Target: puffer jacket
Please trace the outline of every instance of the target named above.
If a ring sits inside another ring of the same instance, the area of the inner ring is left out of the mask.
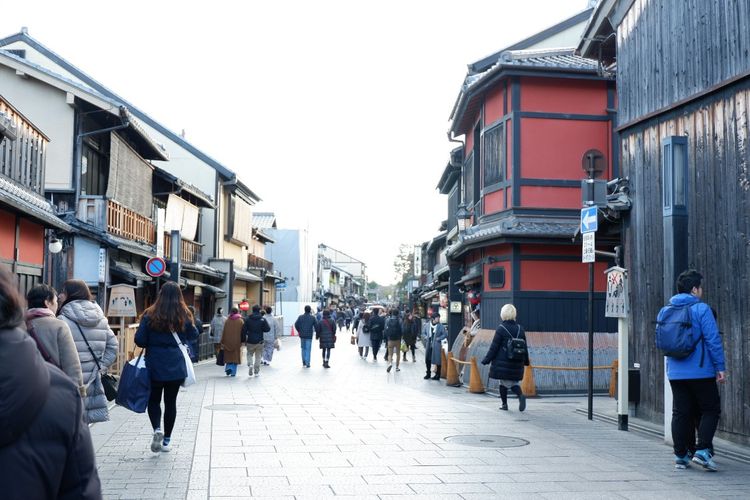
[[[95,500],[102,498],[100,482],[96,467],[94,450],[89,429],[82,419],[83,407],[76,385],[59,369],[43,360],[34,342],[22,329],[0,330],[0,436],[0,481],[3,499],[14,500],[36,499]]]
[[[27,328],[31,333],[31,329],[44,350],[50,357],[49,361],[63,371],[79,387],[79,391],[82,397],[86,394],[79,358],[73,338],[67,323],[56,318],[53,311],[46,308],[32,308],[26,313]]]
[[[324,313],[322,320],[318,324],[318,329],[316,332],[316,337],[319,341],[319,345],[321,349],[328,348],[335,348],[336,336],[336,321],[328,315]]]
[[[242,331],[242,341],[248,344],[259,344],[263,343],[264,337],[264,333],[269,331],[270,327],[268,323],[260,313],[254,313],[246,317]]]
[[[102,384],[99,369],[83,337],[84,334],[91,348],[97,357],[102,370],[106,370],[116,359],[118,348],[118,341],[110,328],[102,310],[96,302],[84,300],[76,300],[65,304],[61,310],[58,318],[66,322],[72,334],[80,360],[86,394],[84,404],[86,411],[85,419],[89,423],[100,422],[109,420],[109,412],[107,406],[107,401]]]
[[[312,339],[315,332],[317,328],[317,321],[315,317],[311,314],[306,313],[299,316],[294,325],[301,339]]]
[[[524,366],[529,366],[528,345],[525,358],[522,360],[514,360],[508,359],[507,352],[507,344],[511,337],[523,339],[526,343],[526,337],[522,327],[513,320],[507,320],[502,322],[496,331],[491,345],[485,357],[482,361],[483,366],[491,363],[489,376],[494,379],[501,380],[518,381],[522,380],[524,373]]]

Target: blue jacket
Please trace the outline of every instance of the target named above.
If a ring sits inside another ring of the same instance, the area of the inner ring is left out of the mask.
[[[151,328],[148,316],[143,316],[134,338],[136,345],[146,349],[145,356],[151,379],[155,381],[170,381],[183,380],[188,376],[182,352],[171,332],[158,331]],[[182,332],[177,332],[182,342],[187,343],[198,338],[198,331],[192,323],[186,322]]]
[[[311,314],[301,314],[298,318],[294,324],[295,328],[299,334],[300,338],[305,339],[312,339],[314,333],[316,329],[317,321],[315,317]]]
[[[719,371],[725,371],[725,361],[722,341],[719,334],[717,325],[710,307],[691,294],[682,293],[674,296],[670,299],[670,304],[675,305],[691,304],[690,311],[694,331],[700,331],[703,335],[703,340],[697,344],[696,349],[687,357],[683,359],[676,359],[667,357],[667,375],[669,380],[676,380],[710,378],[714,378]],[[703,354],[703,367],[699,366]]]

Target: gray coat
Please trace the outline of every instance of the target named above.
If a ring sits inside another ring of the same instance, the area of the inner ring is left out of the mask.
[[[53,312],[46,308],[31,308],[27,314],[27,325],[32,328],[39,342],[50,357],[50,362],[61,369],[77,386],[82,397],[85,396],[85,390],[79,357],[72,335],[67,323],[56,318]]]
[[[223,330],[227,317],[221,314],[217,313],[211,321],[208,336],[209,341],[213,343],[220,343],[222,336]]]
[[[279,324],[277,319],[271,315],[267,314],[263,317],[265,318],[270,328],[268,332],[264,332],[264,343],[274,343],[274,341],[282,336],[281,328]]]
[[[81,332],[85,335],[89,344],[99,360],[102,370],[106,370],[116,359],[118,348],[118,341],[109,326],[106,317],[97,303],[84,300],[71,301],[63,307],[58,318],[66,322],[72,334],[80,360],[84,384],[86,388],[86,397],[84,401],[86,413],[86,422],[91,423],[109,420],[109,413],[99,370],[95,361],[85,342]]]
[[[432,325],[431,321],[424,324],[422,331],[422,341],[425,346],[427,353],[431,353],[431,363],[438,365],[442,363],[440,352],[442,348],[442,340],[447,339],[447,331],[442,323],[435,324],[435,331],[432,335]]]

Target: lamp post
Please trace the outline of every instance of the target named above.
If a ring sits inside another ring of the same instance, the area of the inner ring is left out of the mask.
[[[462,239],[464,235],[471,218],[471,214],[463,203],[458,206],[456,213],[457,226],[458,228],[460,238]]]

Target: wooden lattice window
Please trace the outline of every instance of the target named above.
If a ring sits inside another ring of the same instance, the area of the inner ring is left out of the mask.
[[[505,176],[505,128],[504,123],[484,132],[483,137],[483,170],[484,178],[483,185],[488,186],[504,180]]]

